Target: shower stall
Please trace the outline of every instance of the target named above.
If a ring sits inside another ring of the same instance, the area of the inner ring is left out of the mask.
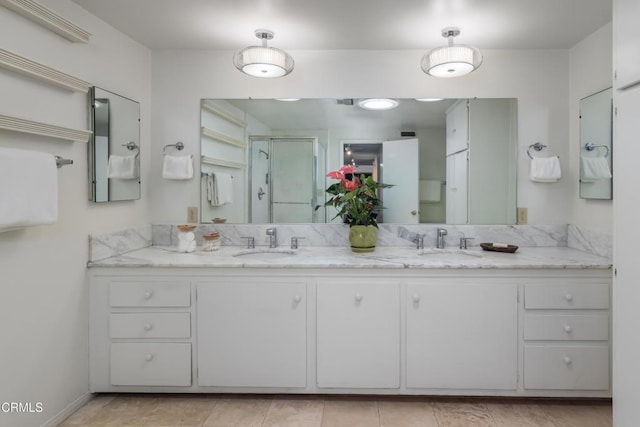
[[[316,209],[316,205],[324,203],[324,181],[326,158],[326,149],[319,144],[317,138],[307,137],[264,137],[252,136],[249,140],[250,145],[249,166],[249,218],[251,223],[304,223],[325,222],[325,208]]]

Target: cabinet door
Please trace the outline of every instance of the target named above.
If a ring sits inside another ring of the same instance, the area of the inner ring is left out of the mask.
[[[306,315],[306,285],[300,282],[278,283],[256,283],[243,280],[228,279],[228,283],[199,283],[197,290],[198,385],[202,386],[257,387],[306,387],[306,334],[307,330]]]
[[[446,222],[449,224],[466,224],[468,221],[468,152],[464,151],[453,155],[447,156],[446,161],[447,172],[446,195]]]
[[[400,331],[399,284],[392,282],[374,282],[362,280],[318,283],[317,295],[317,387],[358,388],[399,388]]]
[[[467,101],[464,100],[457,103],[447,111],[446,120],[446,155],[450,155],[468,148],[468,116]]]
[[[432,284],[409,283],[407,287],[407,388],[447,389],[514,390],[517,386],[517,323],[517,285],[508,283],[474,283],[458,281],[441,282]]]
[[[613,4],[613,16],[614,24],[613,33],[614,43],[615,73],[614,83],[617,89],[622,89],[640,81],[640,49],[637,48],[640,41],[640,27],[637,22],[640,12],[640,2],[637,0],[615,0]]]

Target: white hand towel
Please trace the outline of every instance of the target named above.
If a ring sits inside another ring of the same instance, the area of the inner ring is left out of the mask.
[[[182,180],[191,179],[193,176],[193,159],[191,155],[187,156],[172,156],[164,155],[163,172],[163,179]]]
[[[557,182],[561,177],[561,169],[559,159],[556,155],[553,157],[536,157],[531,160],[530,177],[531,181],[538,182]]]
[[[441,181],[433,180],[420,180],[419,184],[420,200],[421,202],[432,203],[439,203],[441,199],[441,188],[442,186]]]
[[[124,156],[110,155],[108,162],[108,178],[115,179],[121,179],[125,180],[132,179],[137,179],[139,176],[138,159],[135,155],[129,156]]]
[[[603,157],[589,157],[581,156],[581,182],[593,182],[608,179],[612,177],[607,158]]]
[[[58,172],[54,155],[42,152],[5,148],[0,148],[0,231],[6,231],[31,226],[56,223],[58,216]]]
[[[214,173],[213,176],[213,191],[211,203],[212,206],[221,206],[221,205],[233,203],[233,185],[232,176],[228,174],[224,173]]]

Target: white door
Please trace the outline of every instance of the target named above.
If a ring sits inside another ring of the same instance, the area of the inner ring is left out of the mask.
[[[381,181],[388,185],[393,183],[394,187],[383,190],[383,223],[417,224],[419,220],[419,147],[418,139],[413,138],[383,142],[383,153],[382,158],[383,164]]]
[[[446,161],[446,175],[447,179],[446,186],[446,220],[447,224],[468,224],[468,149],[453,155],[447,156]]]

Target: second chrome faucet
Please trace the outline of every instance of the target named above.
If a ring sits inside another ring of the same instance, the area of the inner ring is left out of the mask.
[[[448,234],[446,229],[442,228],[438,228],[437,231],[437,238],[436,247],[439,249],[444,249],[445,247],[444,237]]]
[[[276,229],[275,227],[271,227],[266,230],[266,233],[269,237],[269,248],[276,248],[277,246],[277,236]]]

